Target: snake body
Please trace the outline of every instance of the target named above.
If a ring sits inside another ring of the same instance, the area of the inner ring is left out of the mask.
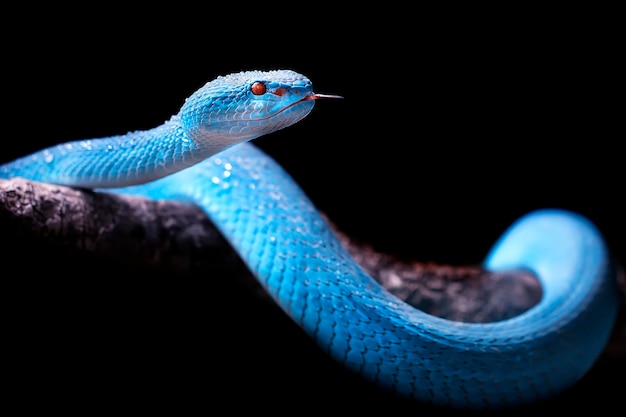
[[[601,234],[591,222],[578,214],[560,210],[542,210],[530,213],[513,224],[501,237],[483,262],[487,269],[527,268],[537,275],[543,286],[543,300],[521,315],[499,322],[481,324],[456,322],[428,315],[405,304],[383,289],[352,260],[304,192],[274,160],[247,141],[297,123],[311,111],[316,100],[325,96],[313,93],[311,80],[291,70],[251,71],[219,77],[203,86],[186,100],[178,114],[154,129],[105,138],[72,142],[51,147],[0,166],[0,178],[23,177],[32,180],[143,196],[154,199],[175,199],[199,205],[207,213],[276,302],[332,358],[387,390],[419,401],[455,407],[494,408],[529,403],[554,395],[575,383],[591,368],[607,342],[617,314],[619,299],[616,283],[617,266],[613,263]]]

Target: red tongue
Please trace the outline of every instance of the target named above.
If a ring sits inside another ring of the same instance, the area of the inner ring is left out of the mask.
[[[336,95],[322,94],[313,94],[307,97],[308,100],[314,100],[322,98],[327,99],[343,99],[343,96]]]

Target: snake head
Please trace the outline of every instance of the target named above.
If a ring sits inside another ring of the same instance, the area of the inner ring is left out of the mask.
[[[197,141],[228,147],[287,127],[303,119],[313,108],[315,99],[323,97],[337,97],[314,94],[311,81],[306,77],[296,72],[288,70],[248,71],[221,76],[206,84],[187,99],[179,114],[181,124],[191,138]]]

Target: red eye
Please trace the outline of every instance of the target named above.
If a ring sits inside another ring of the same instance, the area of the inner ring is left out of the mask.
[[[266,87],[264,83],[260,82],[256,81],[258,82],[254,82],[251,86],[251,92],[255,95],[262,95],[266,93]]]

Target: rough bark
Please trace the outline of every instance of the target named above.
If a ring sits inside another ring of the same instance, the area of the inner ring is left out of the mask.
[[[226,267],[237,258],[216,229],[198,208],[186,205],[151,201],[147,199],[96,192],[27,181],[18,178],[6,181],[0,180],[0,220],[3,230],[3,241],[48,245],[76,253],[87,253],[150,268],[159,267],[189,274],[199,267],[212,269]]]
[[[22,179],[0,180],[0,224],[6,255],[15,256],[26,249],[33,255],[32,262],[37,263],[38,255],[44,253],[51,257],[59,256],[66,260],[81,259],[99,259],[142,270],[154,270],[186,276],[202,273],[206,277],[228,277],[259,297],[269,299],[219,232],[201,210],[194,206],[170,202],[156,202],[141,198],[109,194],[26,181]],[[390,255],[378,253],[371,247],[350,239],[329,222],[342,242],[360,265],[399,298],[432,314],[459,321],[482,322],[499,320],[521,313],[539,301],[542,291],[535,278],[525,270],[494,274],[475,266],[455,267],[399,260]],[[622,313],[607,354],[623,360],[626,356],[626,321]]]

